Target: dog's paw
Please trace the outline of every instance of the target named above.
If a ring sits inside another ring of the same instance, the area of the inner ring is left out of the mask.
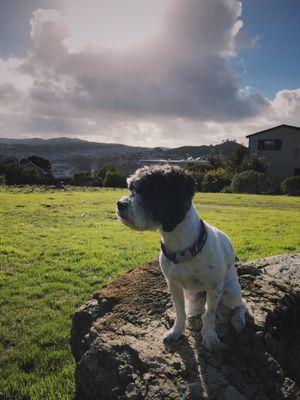
[[[210,331],[212,332],[204,333],[203,331],[202,336],[202,344],[206,349],[211,351],[218,347],[220,345],[220,341],[215,331]]]
[[[165,342],[169,342],[178,340],[183,334],[183,332],[182,331],[176,330],[172,328],[163,335],[163,339]]]

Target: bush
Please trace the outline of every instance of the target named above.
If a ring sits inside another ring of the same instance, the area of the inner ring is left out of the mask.
[[[282,194],[281,187],[280,189],[280,184],[278,181],[267,178],[266,180],[266,184],[265,188],[263,192],[263,194],[272,195],[278,195]]]
[[[211,163],[207,162],[203,162],[201,163],[188,163],[187,167],[186,169],[191,173],[199,172],[204,174],[205,173],[209,171],[214,169],[214,167]]]
[[[37,171],[34,167],[25,165],[22,169],[22,179],[23,183],[30,184],[36,184],[40,183],[40,177]]]
[[[103,186],[103,182],[102,179],[97,176],[94,175],[90,182],[90,186],[95,187],[101,187]]]
[[[5,172],[5,177],[6,185],[20,184],[24,184],[25,183],[23,177],[23,167],[16,162],[11,162],[6,165]]]
[[[286,178],[281,184],[281,189],[283,193],[290,195],[300,195],[300,176],[291,176],[293,177]]]
[[[246,154],[242,162],[241,167],[241,171],[251,170],[265,174],[267,173],[268,168],[269,164],[265,157],[255,153],[250,153],[252,154]]]
[[[74,174],[73,180],[73,184],[77,186],[89,186],[91,183],[92,179],[92,175],[90,171],[81,171],[79,172]]]
[[[219,192],[224,188],[230,184],[230,181],[227,174],[225,170],[221,168],[218,169],[209,171],[204,175],[202,183],[202,190],[206,192]]]
[[[238,193],[246,193],[259,194],[264,192],[266,188],[266,177],[263,173],[255,171],[249,170],[234,175],[232,179],[231,187],[233,192]]]
[[[104,187],[119,187],[124,188],[127,186],[126,183],[126,178],[121,172],[115,171],[111,171],[113,172],[108,171],[104,179],[103,184]]]
[[[195,182],[196,191],[202,191],[202,183],[204,175],[204,173],[198,172],[193,172],[189,174],[193,177],[193,178]]]
[[[225,163],[225,168],[231,176],[232,174],[238,173],[242,171],[242,164],[245,157],[245,156],[249,154],[249,149],[243,145],[239,145],[226,159],[224,165]]]
[[[232,190],[232,189],[231,185],[229,185],[225,187],[221,190],[221,193],[233,193]]]
[[[214,169],[213,165],[208,162],[203,162],[205,163],[189,163],[187,167],[187,169],[193,178],[195,182],[196,187],[196,191],[202,191],[202,182],[205,174],[209,171],[210,171]]]
[[[208,163],[215,169],[223,168],[223,162],[221,158],[218,154],[212,154],[208,156]]]

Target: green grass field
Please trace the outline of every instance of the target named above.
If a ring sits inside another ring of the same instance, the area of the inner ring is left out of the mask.
[[[116,200],[127,191],[121,190],[91,190],[45,191],[41,189],[20,188],[4,189],[0,190],[0,382],[0,399],[54,399],[72,399],[74,394],[74,365],[69,346],[71,319],[75,309],[106,283],[127,270],[157,256],[159,245],[159,234],[151,232],[132,232],[117,221],[114,211]],[[198,209],[204,219],[228,233],[232,240],[241,260],[252,259],[286,252],[300,252],[300,198],[280,196],[235,195],[231,194],[197,194],[195,200]]]

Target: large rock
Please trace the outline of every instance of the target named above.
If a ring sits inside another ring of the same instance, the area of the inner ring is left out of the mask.
[[[74,315],[71,336],[71,344],[76,363],[76,398],[85,400],[118,399],[182,399],[261,400],[300,399],[300,254],[276,256],[238,265],[240,280],[249,310],[247,328],[241,333],[236,333],[226,320],[230,316],[219,320],[217,328],[222,344],[218,350],[210,353],[201,346],[201,318],[195,317],[189,320],[185,337],[171,345],[163,345],[162,335],[172,324],[174,316],[172,303],[163,277],[156,261],[145,264],[127,273],[95,294],[92,299],[79,308]]]

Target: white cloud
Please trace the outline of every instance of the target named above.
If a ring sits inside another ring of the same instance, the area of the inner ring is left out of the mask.
[[[241,138],[245,134],[280,121],[299,123],[300,89],[279,91],[273,101],[269,101],[259,94],[251,94],[250,88],[239,88],[235,72],[229,65],[228,58],[234,56],[240,46],[252,46],[256,40],[242,34],[241,2],[234,0],[172,0],[159,32],[141,46],[124,50],[85,48],[75,51],[67,45],[73,28],[57,10],[36,10],[30,22],[31,28],[32,47],[24,59],[12,58],[6,61],[0,60],[0,95],[1,135],[56,136],[65,135],[85,137],[107,142],[113,141],[146,146],[211,143],[226,138]]]
[[[284,90],[278,91],[273,102],[272,101],[273,108],[275,112],[279,119],[288,119],[290,123],[299,124],[300,108],[300,88],[292,90]]]

